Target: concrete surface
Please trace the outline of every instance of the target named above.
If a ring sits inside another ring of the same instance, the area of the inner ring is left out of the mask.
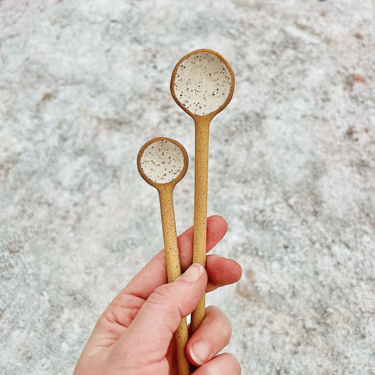
[[[136,169],[136,156],[140,147],[153,136],[169,136],[184,144],[190,156],[190,171],[174,192],[179,233],[192,224],[193,204],[194,130],[192,120],[173,101],[168,89],[172,69],[181,56],[197,48],[211,48],[222,54],[232,66],[237,79],[234,97],[227,109],[213,120],[211,133],[208,213],[225,216],[230,230],[215,252],[241,262],[245,275],[238,285],[225,288],[209,296],[208,304],[217,304],[228,314],[233,326],[233,340],[227,349],[239,358],[244,374],[272,375],[295,374],[375,374],[375,37],[374,4],[371,0],[189,1],[116,1],[92,0],[28,1],[2,0],[0,4],[0,371],[1,375],[70,374],[99,315],[126,283],[163,246],[156,191],[142,180]]]

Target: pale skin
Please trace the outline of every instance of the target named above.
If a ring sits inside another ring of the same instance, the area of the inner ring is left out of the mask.
[[[203,291],[210,292],[218,288],[239,281],[242,271],[240,265],[234,261],[215,255],[208,255],[206,269],[195,264],[188,268],[192,261],[193,228],[192,227],[178,237],[178,241],[183,277],[168,285],[163,251],[159,252],[131,281],[112,302],[101,316],[77,364],[73,375],[177,375],[177,366],[173,359],[175,347],[173,333],[177,328],[182,317],[191,313],[198,303]],[[228,353],[217,355],[229,342],[231,335],[231,326],[225,315],[218,307],[211,306],[206,308],[206,315],[202,323],[186,345],[186,354],[189,362],[196,366],[195,375],[239,375],[241,371],[239,363],[235,357]],[[227,224],[221,216],[211,216],[207,222],[207,251],[209,251],[220,241],[227,231]]]

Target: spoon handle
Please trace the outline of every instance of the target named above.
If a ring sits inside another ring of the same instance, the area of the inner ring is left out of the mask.
[[[208,172],[209,129],[209,127],[211,118],[204,116],[204,117],[195,117],[195,190],[194,213],[194,232],[193,255],[193,263],[200,263],[204,268],[206,265],[206,231],[207,209],[207,194]],[[198,305],[191,315],[191,335],[195,332],[205,315],[205,295],[204,293]]]
[[[181,275],[181,271],[175,221],[173,201],[173,190],[174,186],[170,184],[166,184],[158,189],[159,193],[164,244],[165,261],[167,270],[168,282],[173,282]],[[176,353],[178,369],[178,375],[190,375],[189,363],[185,354],[185,347],[188,340],[188,332],[186,318],[182,318],[179,326],[177,330],[174,334],[174,339],[176,343]]]

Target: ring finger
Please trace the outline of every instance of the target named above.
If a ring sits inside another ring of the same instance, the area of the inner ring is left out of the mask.
[[[190,361],[197,366],[200,366],[209,361],[228,344],[232,333],[231,326],[226,316],[218,307],[211,306],[206,309],[206,313],[205,317],[197,330],[187,343],[186,351]]]

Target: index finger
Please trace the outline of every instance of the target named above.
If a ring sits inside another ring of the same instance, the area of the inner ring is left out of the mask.
[[[145,299],[158,287],[168,282],[164,255],[164,250],[162,250],[150,260],[147,264],[130,282],[120,294],[130,294]],[[227,230],[227,223],[221,216],[212,216],[207,219],[207,251],[211,250],[223,237]],[[193,227],[191,227],[178,237],[178,243],[181,268],[181,272],[183,272],[192,264],[193,242]]]

